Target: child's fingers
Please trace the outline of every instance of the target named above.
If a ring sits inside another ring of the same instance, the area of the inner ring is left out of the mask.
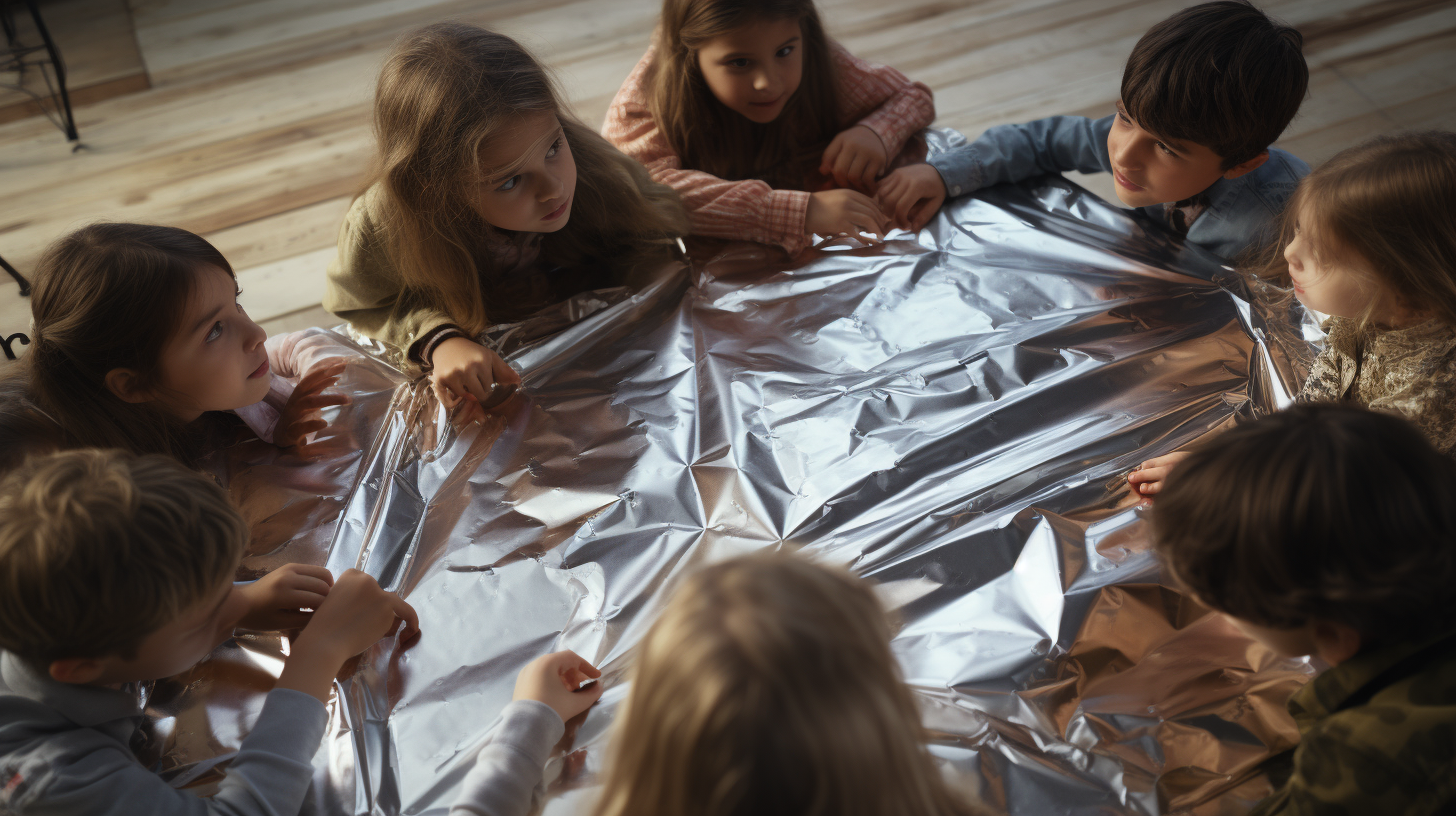
[[[296,400],[296,405],[303,410],[318,410],[323,408],[345,404],[351,401],[348,395],[338,392],[309,395]]]
[[[418,615],[412,606],[394,593],[389,593],[387,597],[396,617],[405,622],[405,631],[401,633],[401,639],[406,640],[420,631]]]
[[[324,601],[327,594],[298,589],[280,594],[278,599],[279,607],[283,609],[293,610],[300,609],[317,609]]]
[[[286,438],[294,440],[301,440],[309,434],[326,428],[328,423],[324,420],[320,419],[314,420],[304,420],[295,422],[290,424],[285,434]]]
[[[505,385],[519,385],[521,381],[520,374],[505,361],[497,356],[492,362],[491,367],[495,382]]]
[[[441,379],[431,379],[431,386],[439,403],[446,408],[453,408],[458,400]]]
[[[294,573],[305,576],[317,579],[322,582],[327,586],[332,586],[333,582],[333,576],[330,570],[323,566],[318,565],[300,564],[290,564]]]

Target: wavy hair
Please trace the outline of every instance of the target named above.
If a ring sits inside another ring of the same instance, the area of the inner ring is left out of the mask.
[[[512,303],[507,296],[488,303],[487,296],[510,288],[493,264],[490,247],[510,240],[512,235],[485,222],[475,209],[482,173],[480,149],[522,113],[550,111],[560,119],[578,174],[572,214],[563,229],[542,237],[542,257],[548,264],[588,273],[573,278],[579,290],[624,282],[631,271],[653,260],[669,258],[678,237],[688,234],[686,216],[674,191],[651,181],[645,170],[567,112],[551,79],[534,57],[512,38],[474,26],[446,21],[407,34],[393,49],[379,74],[374,107],[374,127],[379,147],[377,165],[369,181],[382,193],[385,254],[400,273],[409,297],[446,312],[460,327],[477,334],[493,323],[522,316],[533,304]]]
[[[891,627],[869,585],[847,573],[789,555],[753,555],[706,567],[677,589],[639,647],[629,699],[617,723],[595,816],[914,816],[944,816],[974,812],[953,795],[928,752],[919,711],[890,650]]]
[[[838,99],[829,43],[812,0],[665,0],[656,37],[651,109],[659,128],[686,168],[703,171],[725,179],[762,179],[775,188],[800,188],[839,129]],[[712,93],[699,67],[698,51],[713,39],[754,21],[796,19],[801,29],[803,71],[800,85],[773,123],[757,124],[725,107]]]
[[[1383,297],[1372,298],[1359,322],[1368,324],[1372,316],[1393,305],[1429,311],[1448,324],[1456,327],[1456,133],[1434,131],[1379,137],[1344,150],[1306,176],[1286,204],[1280,220],[1279,237],[1259,265],[1259,276],[1283,284],[1289,279],[1284,252],[1298,229],[1310,240],[1315,256],[1329,258],[1352,255],[1364,262]]]

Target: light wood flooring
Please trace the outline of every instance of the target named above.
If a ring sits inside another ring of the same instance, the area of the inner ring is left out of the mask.
[[[647,46],[659,3],[646,0],[130,0],[131,31],[115,16],[106,19],[116,42],[99,50],[122,55],[132,42],[151,87],[76,108],[84,150],[74,154],[56,128],[41,116],[0,124],[0,255],[28,274],[47,243],[77,226],[100,219],[168,223],[200,232],[217,245],[239,271],[246,308],[272,332],[337,322],[318,307],[339,223],[371,157],[370,102],[375,73],[392,40],[411,27],[450,17],[494,28],[521,39],[556,71],[579,117],[597,125],[615,91]],[[1186,3],[1176,0],[818,0],[829,32],[859,56],[894,65],[935,90],[939,123],[974,135],[989,126],[1060,113],[1101,115],[1112,110],[1126,53],[1146,28]],[[1315,164],[1364,137],[1407,129],[1456,128],[1456,0],[1271,0],[1262,7],[1303,30],[1312,74],[1310,96],[1279,145]],[[0,285],[0,332],[25,330],[29,304],[7,278]],[[1107,177],[1079,179],[1107,198],[1113,194]],[[66,1],[44,4],[47,16],[66,14]],[[73,51],[66,57],[75,67],[88,58]]]

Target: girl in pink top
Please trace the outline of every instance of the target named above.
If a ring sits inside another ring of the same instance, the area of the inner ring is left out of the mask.
[[[881,174],[924,149],[906,142],[935,118],[931,91],[895,70],[858,59],[826,37],[811,0],[666,0],[654,43],[620,89],[608,112],[603,132],[609,141],[645,165],[655,180],[676,189],[688,209],[693,234],[777,244],[793,255],[808,245],[810,235],[884,234],[890,222],[871,197]]]

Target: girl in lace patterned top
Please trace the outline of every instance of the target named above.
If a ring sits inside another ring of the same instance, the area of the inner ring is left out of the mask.
[[[1348,402],[1401,415],[1414,422],[1442,453],[1456,452],[1456,132],[1429,132],[1379,138],[1343,151],[1304,179],[1285,209],[1280,239],[1260,273],[1265,277],[1290,283],[1294,296],[1312,311],[1328,315],[1326,344],[1296,400]],[[1128,476],[1134,490],[1144,495],[1157,494],[1168,471],[1187,454],[1180,451],[1146,461]]]
[[[825,35],[812,0],[665,0],[654,43],[619,90],[608,111],[603,132],[608,139],[647,167],[654,178],[681,193],[695,235],[777,244],[793,255],[808,245],[810,235],[885,233],[889,220],[872,198],[881,174],[904,162],[923,160],[924,145],[912,137],[935,118],[931,90],[894,69],[857,58]]]

